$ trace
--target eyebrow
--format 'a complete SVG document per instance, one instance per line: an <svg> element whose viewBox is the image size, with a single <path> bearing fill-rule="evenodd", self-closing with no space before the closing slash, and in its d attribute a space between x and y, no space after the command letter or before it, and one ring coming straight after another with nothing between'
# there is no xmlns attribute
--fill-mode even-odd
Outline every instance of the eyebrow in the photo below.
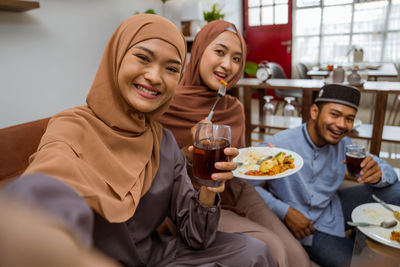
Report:
<svg viewBox="0 0 400 267"><path fill-rule="evenodd" d="M221 43L220 43L215 44L221 46L225 49L228 50L228 47L225 45ZM234 52L234 54L242 56L242 53L240 52Z"/></svg>
<svg viewBox="0 0 400 267"><path fill-rule="evenodd" d="M154 57L155 55L153 51L143 46L136 46L137 49L140 49L145 51L150 54L150 55ZM181 61L173 59L169 59L168 62L170 63L179 64L177 65L182 65L181 62Z"/></svg>

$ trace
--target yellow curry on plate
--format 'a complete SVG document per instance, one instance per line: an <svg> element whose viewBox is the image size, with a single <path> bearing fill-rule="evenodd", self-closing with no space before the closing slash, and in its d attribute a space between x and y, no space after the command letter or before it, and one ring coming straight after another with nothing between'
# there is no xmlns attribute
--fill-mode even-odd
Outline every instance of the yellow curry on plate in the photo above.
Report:
<svg viewBox="0 0 400 267"><path fill-rule="evenodd" d="M263 176L267 175L270 176L278 174L283 172L289 169L291 169L295 168L294 161L293 157L290 155L286 155L286 153L284 152L279 152L274 156L270 159L263 161L260 165L258 170L250 170L244 173L247 175L259 176Z"/></svg>

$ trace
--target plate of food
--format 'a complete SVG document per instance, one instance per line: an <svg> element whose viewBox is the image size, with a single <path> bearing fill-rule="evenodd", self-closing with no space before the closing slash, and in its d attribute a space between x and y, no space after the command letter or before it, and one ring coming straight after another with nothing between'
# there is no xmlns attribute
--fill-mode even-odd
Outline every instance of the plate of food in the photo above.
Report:
<svg viewBox="0 0 400 267"><path fill-rule="evenodd" d="M294 152L286 149L274 147L248 147L246 148L239 149L239 155L232 160L238 164L238 168L233 173L235 177L254 180L268 180L286 177L295 173L301 169L303 165L303 160L301 156Z"/></svg>
<svg viewBox="0 0 400 267"><path fill-rule="evenodd" d="M352 212L351 216L353 222L365 222L375 224L379 224L383 221L388 220L396 220L392 212L384 208L381 204L377 203L367 203L359 206L355 208ZM396 248L400 248L400 222L398 221L397 225L392 228L387 229L380 227L362 227L358 226L358 229L364 234L370 238L380 243ZM388 204L392 209L396 211L400 211L400 207L398 206Z"/></svg>

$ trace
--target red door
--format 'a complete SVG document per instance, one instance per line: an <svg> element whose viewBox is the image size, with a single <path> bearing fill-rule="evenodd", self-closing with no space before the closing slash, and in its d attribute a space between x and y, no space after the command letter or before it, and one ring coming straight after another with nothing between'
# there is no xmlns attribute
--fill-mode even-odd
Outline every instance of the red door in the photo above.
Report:
<svg viewBox="0 0 400 267"><path fill-rule="evenodd" d="M247 61L251 61L257 64L263 60L279 63L283 68L288 78L291 78L291 62L292 40L292 0L244 0L244 24L244 34L248 49L248 54Z"/></svg>

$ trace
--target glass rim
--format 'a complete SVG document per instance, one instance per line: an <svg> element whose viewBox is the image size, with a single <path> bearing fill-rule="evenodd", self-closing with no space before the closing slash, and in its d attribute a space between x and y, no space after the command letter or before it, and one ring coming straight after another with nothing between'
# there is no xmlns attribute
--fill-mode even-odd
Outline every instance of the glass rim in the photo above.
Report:
<svg viewBox="0 0 400 267"><path fill-rule="evenodd" d="M226 128L231 128L231 127L230 125L222 124L206 123L201 123L197 124L200 126L201 125L209 125L214 127L214 126Z"/></svg>
<svg viewBox="0 0 400 267"><path fill-rule="evenodd" d="M349 144L351 145L347 145L346 144L345 149L360 149L364 150L367 148L363 145L355 144Z"/></svg>

